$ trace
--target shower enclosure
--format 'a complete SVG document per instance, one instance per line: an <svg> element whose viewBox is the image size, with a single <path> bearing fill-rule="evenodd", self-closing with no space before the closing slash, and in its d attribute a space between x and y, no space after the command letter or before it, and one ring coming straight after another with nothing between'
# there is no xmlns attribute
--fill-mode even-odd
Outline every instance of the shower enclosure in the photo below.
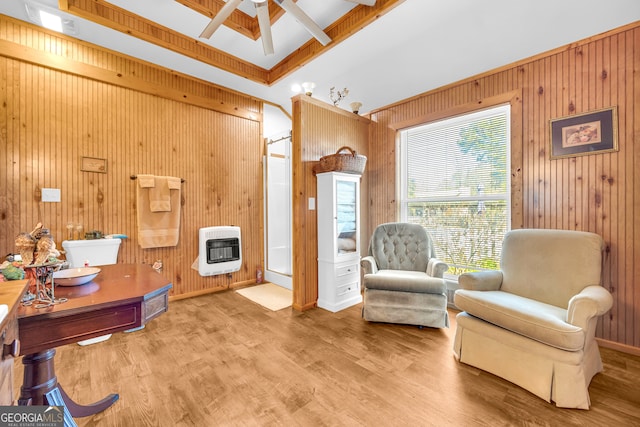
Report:
<svg viewBox="0 0 640 427"><path fill-rule="evenodd" d="M290 133L279 138L267 140L265 167L265 224L266 236L265 243L266 247L265 254L265 280L288 289L292 289L292 204L291 181L291 138Z"/></svg>

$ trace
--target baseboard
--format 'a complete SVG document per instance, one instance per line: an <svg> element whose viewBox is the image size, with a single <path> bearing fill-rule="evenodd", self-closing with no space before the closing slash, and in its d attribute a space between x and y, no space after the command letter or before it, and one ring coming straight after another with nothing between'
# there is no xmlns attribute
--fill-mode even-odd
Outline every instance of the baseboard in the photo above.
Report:
<svg viewBox="0 0 640 427"><path fill-rule="evenodd" d="M313 302L302 305L298 304L294 302L292 306L293 309L297 311L304 311L318 307L317 306L317 302L315 301Z"/></svg>
<svg viewBox="0 0 640 427"><path fill-rule="evenodd" d="M240 288L256 284L255 279L240 282L236 282L228 286L221 286L213 288L176 295L169 296L169 302L176 301L189 298L196 297L228 290Z"/></svg>
<svg viewBox="0 0 640 427"><path fill-rule="evenodd" d="M640 356L640 348L628 345L607 340L599 338L596 338L596 340L601 347L609 348L614 350L633 355Z"/></svg>

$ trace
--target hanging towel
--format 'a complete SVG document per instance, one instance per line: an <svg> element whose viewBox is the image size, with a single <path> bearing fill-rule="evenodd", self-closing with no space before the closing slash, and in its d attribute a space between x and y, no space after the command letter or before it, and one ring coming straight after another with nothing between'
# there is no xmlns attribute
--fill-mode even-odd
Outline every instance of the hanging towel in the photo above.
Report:
<svg viewBox="0 0 640 427"><path fill-rule="evenodd" d="M168 177L155 177L155 185L149 189L150 207L151 212L167 212L171 211L170 190Z"/></svg>
<svg viewBox="0 0 640 427"><path fill-rule="evenodd" d="M171 211L170 189L169 185L170 177L147 175L138 175L138 181L140 188L148 188L149 194L149 208L151 212L167 212Z"/></svg>
<svg viewBox="0 0 640 427"><path fill-rule="evenodd" d="M143 248L168 247L177 245L179 238L181 203L181 178L147 175L138 175L137 198L137 209L138 239L139 245ZM168 193L168 199L163 198L163 193Z"/></svg>

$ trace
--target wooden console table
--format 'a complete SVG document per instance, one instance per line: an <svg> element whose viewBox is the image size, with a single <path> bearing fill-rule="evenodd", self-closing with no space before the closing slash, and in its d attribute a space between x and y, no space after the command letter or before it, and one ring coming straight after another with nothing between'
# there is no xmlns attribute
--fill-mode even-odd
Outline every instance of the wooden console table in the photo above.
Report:
<svg viewBox="0 0 640 427"><path fill-rule="evenodd" d="M55 298L68 298L67 302L40 309L29 306L20 306L18 313L20 352L23 356L24 374L19 401L19 405L49 405L65 407L65 426L76 426L73 417L89 416L104 410L118 400L118 394L111 394L98 402L88 405L78 405L66 394L58 382L54 368L55 347L141 326L168 310L168 293L173 285L148 265L128 264L116 264L100 267L102 271L93 281L83 285L71 287L55 286Z"/></svg>

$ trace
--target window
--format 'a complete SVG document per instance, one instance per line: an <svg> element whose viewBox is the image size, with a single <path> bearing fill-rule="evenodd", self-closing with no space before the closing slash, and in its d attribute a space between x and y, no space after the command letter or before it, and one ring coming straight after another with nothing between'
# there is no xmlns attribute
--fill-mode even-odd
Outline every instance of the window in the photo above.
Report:
<svg viewBox="0 0 640 427"><path fill-rule="evenodd" d="M504 105L406 129L400 132L400 216L402 221L423 225L433 238L438 257L450 265L449 274L458 275L466 271L498 268L503 237L510 224L510 186L509 177L510 105Z"/></svg>

